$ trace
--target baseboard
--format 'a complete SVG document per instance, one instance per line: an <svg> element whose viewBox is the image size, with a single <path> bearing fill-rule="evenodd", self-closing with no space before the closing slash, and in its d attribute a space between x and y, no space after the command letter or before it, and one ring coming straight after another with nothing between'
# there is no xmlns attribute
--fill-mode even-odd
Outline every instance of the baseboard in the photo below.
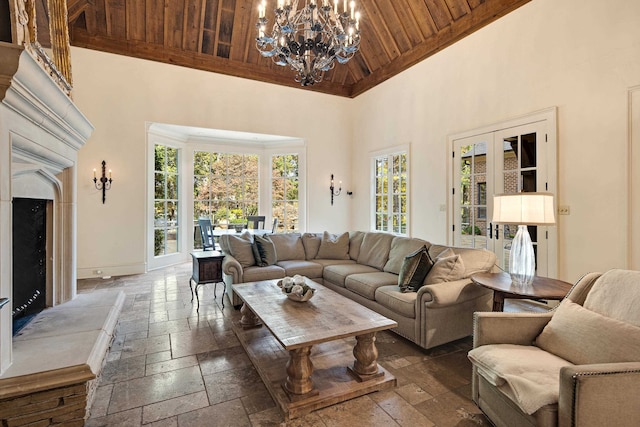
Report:
<svg viewBox="0 0 640 427"><path fill-rule="evenodd" d="M85 268L77 268L77 279L83 279L101 277L120 276L146 273L146 263L139 263L135 264L114 266L105 266Z"/></svg>

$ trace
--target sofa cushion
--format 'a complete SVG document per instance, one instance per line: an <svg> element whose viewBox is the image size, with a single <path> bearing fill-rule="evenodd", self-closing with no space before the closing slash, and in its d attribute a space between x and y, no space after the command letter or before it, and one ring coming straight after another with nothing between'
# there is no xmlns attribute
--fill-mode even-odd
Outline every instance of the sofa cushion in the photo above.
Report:
<svg viewBox="0 0 640 427"><path fill-rule="evenodd" d="M365 233L361 231L354 231L350 232L349 255L352 260L357 260L360 252L360 250Z"/></svg>
<svg viewBox="0 0 640 427"><path fill-rule="evenodd" d="M305 260L305 252L300 233L279 233L277 234L272 234L270 237L274 244L276 251L278 261L293 260Z"/></svg>
<svg viewBox="0 0 640 427"><path fill-rule="evenodd" d="M370 300L375 300L375 293L376 289L382 286L392 285L397 283L397 277L395 274L379 271L373 272L353 274L346 277L344 287Z"/></svg>
<svg viewBox="0 0 640 427"><path fill-rule="evenodd" d="M226 243L225 245L228 249L228 253L236 259L244 269L245 268L256 265L255 257L252 246L252 239L249 233L246 232L239 236L231 235L227 235L221 236L226 238Z"/></svg>
<svg viewBox="0 0 640 427"><path fill-rule="evenodd" d="M445 256L436 258L434 263L427 275L424 282L425 285L429 285L444 282L456 281L464 278L465 269L460 255L447 256L450 253L445 251L443 254ZM454 252L450 249L449 250L452 254Z"/></svg>
<svg viewBox="0 0 640 427"><path fill-rule="evenodd" d="M269 265L271 266L262 267L256 266L248 267L243 269L243 282L249 282L266 280L275 279L279 279L285 277L285 270L281 267L277 265Z"/></svg>
<svg viewBox="0 0 640 427"><path fill-rule="evenodd" d="M386 286L382 286L377 288L375 292L375 298L376 302L394 312L409 318L415 318L415 301L417 297L417 293L403 293L397 285L390 285Z"/></svg>
<svg viewBox="0 0 640 427"><path fill-rule="evenodd" d="M277 256L274 244L273 243L268 236L254 235L254 256L257 255L256 260L256 265L263 267L275 264L277 260Z"/></svg>
<svg viewBox="0 0 640 427"><path fill-rule="evenodd" d="M322 278L323 266L313 261L301 260L289 260L287 261L278 261L277 265L285 269L286 276L293 276L297 274L313 279L314 278Z"/></svg>
<svg viewBox="0 0 640 427"><path fill-rule="evenodd" d="M434 260L441 255L444 251L448 249L452 250L454 254L460 255L465 269L463 278L469 278L473 273L490 271L496 263L496 255L491 251L479 248L470 248L450 247L442 245L431 245L429 248L430 255Z"/></svg>
<svg viewBox="0 0 640 427"><path fill-rule="evenodd" d="M341 287L345 287L345 280L349 275L363 273L377 272L380 271L372 267L356 263L346 263L344 264L325 265L323 272L323 279Z"/></svg>
<svg viewBox="0 0 640 427"><path fill-rule="evenodd" d="M426 245L405 257L402 267L398 276L398 285L400 288L401 292L415 292L422 286L427 275L434 264L430 257L429 257Z"/></svg>
<svg viewBox="0 0 640 427"><path fill-rule="evenodd" d="M349 259L349 236L348 231L338 236L338 235L331 234L325 231L323 235L319 249L316 258L323 259Z"/></svg>
<svg viewBox="0 0 640 427"><path fill-rule="evenodd" d="M637 306L640 301L640 272L625 270L615 269L603 273L596 281L593 285L586 298L584 304L585 308L611 318L623 321L632 324L636 326L640 326L640 311ZM625 298L621 298L620 295L625 295Z"/></svg>
<svg viewBox="0 0 640 427"><path fill-rule="evenodd" d="M429 248L430 243L421 239L395 236L392 241L388 259L383 269L384 271L396 274L400 274L405 258L410 254L414 253L423 247Z"/></svg>
<svg viewBox="0 0 640 427"><path fill-rule="evenodd" d="M550 321L536 339L535 344L539 347L558 356L577 364L607 363L628 362L640 360L640 327L608 317L587 309L565 298L556 309Z"/></svg>
<svg viewBox="0 0 640 427"><path fill-rule="evenodd" d="M375 232L369 232L365 233L357 260L358 264L368 265L382 271L388 259L392 241L395 236L389 233Z"/></svg>
<svg viewBox="0 0 640 427"><path fill-rule="evenodd" d="M469 352L468 356L480 375L490 383L496 386L507 395L515 398L514 402L527 414L532 414L545 405L557 403L559 398L560 376L560 369L564 366L571 366L570 362L534 346L527 346L508 344L494 344L477 347Z"/></svg>
<svg viewBox="0 0 640 427"><path fill-rule="evenodd" d="M306 260L310 260L316 258L322 239L322 233L304 233L302 236L302 242L304 247Z"/></svg>

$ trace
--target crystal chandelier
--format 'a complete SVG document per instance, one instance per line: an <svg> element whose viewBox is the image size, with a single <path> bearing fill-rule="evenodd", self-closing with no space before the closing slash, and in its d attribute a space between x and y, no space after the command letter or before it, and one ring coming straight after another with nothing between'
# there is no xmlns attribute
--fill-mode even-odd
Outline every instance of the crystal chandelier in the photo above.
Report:
<svg viewBox="0 0 640 427"><path fill-rule="evenodd" d="M348 62L357 51L360 43L359 12L355 12L355 1L333 0L332 5L329 0L277 0L275 11L275 21L271 34L267 34L266 0L263 0L259 7L257 47L262 56L271 58L279 66L290 66L296 73L295 80L305 86L321 82L325 71L333 69L335 59L342 64ZM305 3L299 10L298 3ZM339 11L339 3L343 4Z"/></svg>

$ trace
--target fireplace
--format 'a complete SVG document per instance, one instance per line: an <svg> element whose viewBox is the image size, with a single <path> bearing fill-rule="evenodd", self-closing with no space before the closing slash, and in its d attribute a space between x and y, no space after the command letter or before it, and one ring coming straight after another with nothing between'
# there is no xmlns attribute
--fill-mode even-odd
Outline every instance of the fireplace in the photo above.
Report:
<svg viewBox="0 0 640 427"><path fill-rule="evenodd" d="M73 299L76 294L76 184L78 150L83 146L93 130L92 126L32 54L20 46L0 42L0 297L11 298L10 302L0 310L0 376L14 363L12 351L13 329L13 313L25 305L23 301L14 301L13 279L20 280L24 251L21 247L24 230L14 237L14 218L20 224L23 214L14 210L14 203L21 205L20 199L40 200L40 210L44 215L45 231L40 233L45 239L45 258L35 262L44 264L44 296L41 288L36 299L38 304L53 307ZM33 300L32 294L27 296L26 301Z"/></svg>

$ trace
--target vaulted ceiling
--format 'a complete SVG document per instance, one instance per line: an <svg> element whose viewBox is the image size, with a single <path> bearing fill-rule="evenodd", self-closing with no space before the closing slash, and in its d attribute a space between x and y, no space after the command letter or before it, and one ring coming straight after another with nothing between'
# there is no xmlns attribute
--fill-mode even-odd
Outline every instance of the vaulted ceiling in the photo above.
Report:
<svg viewBox="0 0 640 427"><path fill-rule="evenodd" d="M287 68L275 65L269 58L263 58L256 49L255 44L259 0L67 0L71 42L75 46L162 62L266 82L347 97L355 97L526 3L531 0L356 0L360 15L361 42L360 50L352 60L325 73L324 81L313 86L304 88L294 81L294 72ZM267 18L273 23L273 11L268 11ZM277 0L268 0L269 10Z"/></svg>

